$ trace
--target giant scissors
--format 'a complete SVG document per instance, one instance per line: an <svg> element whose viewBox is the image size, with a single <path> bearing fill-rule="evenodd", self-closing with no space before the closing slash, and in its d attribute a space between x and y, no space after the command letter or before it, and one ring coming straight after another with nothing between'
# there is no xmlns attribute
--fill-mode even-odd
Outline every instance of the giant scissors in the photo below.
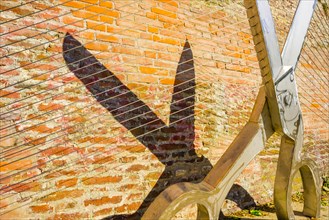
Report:
<svg viewBox="0 0 329 220"><path fill-rule="evenodd" d="M295 219L291 201L292 181L298 170L301 174L304 191L304 202L303 215L313 217L319 217L320 213L321 180L316 165L312 160L303 158L301 153L303 142L303 122L296 83L295 70L316 4L317 0L300 0L281 55L274 24L268 0L244 0L245 5L261 71L262 79L262 84L257 97L249 120L220 159L201 183L178 183L167 188L155 199L144 214L143 219L169 219L186 206L197 203L198 211L197 215L198 219L218 219L223 202L235 180L252 159L264 148L266 141L277 131L281 136L281 142L274 189L274 202L278 219Z"/></svg>

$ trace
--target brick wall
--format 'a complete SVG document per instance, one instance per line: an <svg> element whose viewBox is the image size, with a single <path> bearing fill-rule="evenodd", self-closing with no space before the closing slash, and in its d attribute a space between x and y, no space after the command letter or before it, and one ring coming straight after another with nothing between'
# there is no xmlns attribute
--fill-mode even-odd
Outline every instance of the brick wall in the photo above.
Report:
<svg viewBox="0 0 329 220"><path fill-rule="evenodd" d="M261 83L260 72L245 10L240 1L228 1L218 5L214 1L124 0L85 0L13 1L1 0L1 46L0 50L1 116L1 208L2 218L78 219L141 214L158 193L170 184L182 181L200 181L223 153L247 120ZM305 155L316 160L322 175L328 175L328 60L328 36L327 21L322 8L318 7L303 50L297 74L300 96L305 124ZM264 203L272 200L274 176L278 151L279 136L275 136L240 176L235 189L229 194L229 198L243 207L255 202ZM295 1L271 1L280 44L283 44L296 5Z"/></svg>

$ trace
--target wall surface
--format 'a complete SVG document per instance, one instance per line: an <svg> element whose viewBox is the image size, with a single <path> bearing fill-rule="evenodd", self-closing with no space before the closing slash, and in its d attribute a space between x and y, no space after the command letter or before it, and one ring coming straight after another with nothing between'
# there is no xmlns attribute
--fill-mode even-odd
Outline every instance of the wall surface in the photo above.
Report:
<svg viewBox="0 0 329 220"><path fill-rule="evenodd" d="M183 181L200 182L224 152L248 119L261 82L260 71L245 10L241 1L228 0L221 3L203 0L79 0L75 1L65 0L30 1L2 0L0 19L1 45L0 52L1 116L0 197L1 219L33 218L38 219L71 219L115 217L137 217L142 214L156 195L171 184ZM305 124L304 155L316 161L322 176L329 175L328 93L329 73L328 53L329 35L328 19L322 7L318 3L296 73ZM275 172L278 154L279 135L275 135L264 149L243 172L228 196L228 206L232 200L242 208L272 201ZM271 0L279 42L282 47L298 1Z"/></svg>

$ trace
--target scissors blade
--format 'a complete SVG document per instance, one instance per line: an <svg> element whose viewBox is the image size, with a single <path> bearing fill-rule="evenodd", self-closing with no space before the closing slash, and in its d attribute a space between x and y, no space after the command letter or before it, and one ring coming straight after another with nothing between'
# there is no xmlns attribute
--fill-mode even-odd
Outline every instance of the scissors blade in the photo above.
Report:
<svg viewBox="0 0 329 220"><path fill-rule="evenodd" d="M269 2L266 0L267 1L261 0L257 0L256 2L258 9L259 16L261 24L262 32L267 52L270 66L272 74L272 78L275 79L278 75L282 66L282 62L280 52L279 46L276 33L275 30L275 26L274 22L270 8Z"/></svg>
<svg viewBox="0 0 329 220"><path fill-rule="evenodd" d="M317 0L300 0L293 19L286 41L282 53L282 57L283 65L288 66L292 66L295 70L302 48L311 20L314 11L316 6Z"/></svg>

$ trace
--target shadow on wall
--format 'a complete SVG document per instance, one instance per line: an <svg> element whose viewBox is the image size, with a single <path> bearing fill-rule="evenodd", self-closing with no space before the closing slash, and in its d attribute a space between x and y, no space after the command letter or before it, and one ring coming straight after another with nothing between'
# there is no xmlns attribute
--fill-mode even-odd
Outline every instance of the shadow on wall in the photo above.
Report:
<svg viewBox="0 0 329 220"><path fill-rule="evenodd" d="M63 55L69 69L84 83L86 87L93 95L96 100L112 114L114 118L126 128L165 165L165 169L154 187L144 200L140 207L134 214L110 216L105 219L139 219L153 200L166 188L174 183L183 182L200 182L205 177L212 167L208 159L197 155L194 148L194 141L195 137L194 128L195 79L193 56L188 40L186 40L178 65L174 85L174 89L170 109L169 127L142 101L111 72L104 66L79 42L74 37L67 33L63 43ZM254 201L246 191L241 187L236 185L231 188L237 191L244 191L246 195L243 200L249 200L248 205L254 205ZM231 200L235 201L238 205L246 204L246 201L239 201L242 197L236 198L229 196ZM184 171L184 176L176 172L177 170ZM227 195L236 195L231 192Z"/></svg>

